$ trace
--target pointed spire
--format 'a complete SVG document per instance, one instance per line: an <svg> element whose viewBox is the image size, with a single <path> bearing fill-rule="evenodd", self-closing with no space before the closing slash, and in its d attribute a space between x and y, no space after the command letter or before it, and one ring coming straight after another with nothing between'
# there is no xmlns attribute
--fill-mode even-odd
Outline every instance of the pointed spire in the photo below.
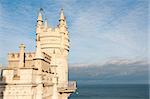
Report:
<svg viewBox="0 0 150 99"><path fill-rule="evenodd" d="M64 11L62 7L60 14L60 20L65 20Z"/></svg>
<svg viewBox="0 0 150 99"><path fill-rule="evenodd" d="M43 9L41 8L39 11L38 18L37 19L36 32L37 33L41 33L41 26L43 25L42 14Z"/></svg>
<svg viewBox="0 0 150 99"><path fill-rule="evenodd" d="M37 21L42 21L42 13L43 9L41 7L38 14L38 18Z"/></svg>
<svg viewBox="0 0 150 99"><path fill-rule="evenodd" d="M37 21L42 21L42 14L43 13L39 12Z"/></svg>
<svg viewBox="0 0 150 99"><path fill-rule="evenodd" d="M48 28L48 21L46 17L44 25L44 29L47 30Z"/></svg>
<svg viewBox="0 0 150 99"><path fill-rule="evenodd" d="M66 27L67 28L66 18L64 14L64 10L62 8L60 14L59 27Z"/></svg>

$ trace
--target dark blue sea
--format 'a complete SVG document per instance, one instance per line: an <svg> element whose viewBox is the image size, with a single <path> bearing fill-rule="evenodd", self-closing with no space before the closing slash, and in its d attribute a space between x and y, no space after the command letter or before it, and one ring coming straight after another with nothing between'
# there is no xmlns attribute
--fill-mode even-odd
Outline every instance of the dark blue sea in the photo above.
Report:
<svg viewBox="0 0 150 99"><path fill-rule="evenodd" d="M82 84L78 84L78 88L76 93L71 95L72 96L68 99L149 99L149 85L143 84Z"/></svg>

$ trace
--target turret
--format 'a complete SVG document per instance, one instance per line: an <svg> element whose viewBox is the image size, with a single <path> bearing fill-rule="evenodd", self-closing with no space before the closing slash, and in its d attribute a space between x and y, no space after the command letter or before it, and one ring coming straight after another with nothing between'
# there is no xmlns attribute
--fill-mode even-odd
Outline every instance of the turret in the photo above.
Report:
<svg viewBox="0 0 150 99"><path fill-rule="evenodd" d="M43 9L41 8L38 15L37 21L36 34L36 49L35 58L38 59L42 59L41 45L40 42L40 34L42 31L43 20L42 19L42 13Z"/></svg>
<svg viewBox="0 0 150 99"><path fill-rule="evenodd" d="M66 20L66 18L65 18L63 9L61 9L59 22L59 27L67 27Z"/></svg>
<svg viewBox="0 0 150 99"><path fill-rule="evenodd" d="M43 22L42 17L42 10L43 12L42 7L39 11L38 15L37 22L38 25L42 25Z"/></svg>

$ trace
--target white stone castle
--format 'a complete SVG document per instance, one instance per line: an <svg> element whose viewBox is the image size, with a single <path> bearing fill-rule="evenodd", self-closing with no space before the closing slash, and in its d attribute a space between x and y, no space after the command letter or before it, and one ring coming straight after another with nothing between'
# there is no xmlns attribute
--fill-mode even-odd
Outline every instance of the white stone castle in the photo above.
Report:
<svg viewBox="0 0 150 99"><path fill-rule="evenodd" d="M74 81L68 81L68 60L69 44L69 40L67 28L66 19L64 15L63 9L62 9L60 14L59 25L55 28L53 29L48 26L47 18L43 23L42 14L42 10L40 10L38 15L36 29L36 48L35 52L25 52L25 46L26 45L22 44L19 46L20 50L18 53L9 53L8 56L8 67L2 70L0 84L0 99L68 99L69 95L75 92L76 88L76 82Z"/></svg>

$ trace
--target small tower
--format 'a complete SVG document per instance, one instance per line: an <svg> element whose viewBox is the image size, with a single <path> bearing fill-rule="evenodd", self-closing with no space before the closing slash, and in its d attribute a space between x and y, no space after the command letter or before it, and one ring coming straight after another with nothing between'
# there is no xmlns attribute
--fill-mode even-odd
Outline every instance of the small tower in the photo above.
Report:
<svg viewBox="0 0 150 99"><path fill-rule="evenodd" d="M62 9L61 9L59 23L60 21L60 26L63 26L64 24L65 18L64 14L64 10Z"/></svg>
<svg viewBox="0 0 150 99"><path fill-rule="evenodd" d="M42 8L39 10L37 22L38 25L42 25L43 22L42 17L42 13L43 9Z"/></svg>
<svg viewBox="0 0 150 99"><path fill-rule="evenodd" d="M62 32L67 31L67 27L66 18L64 15L64 10L62 8L60 14L59 24L60 32Z"/></svg>
<svg viewBox="0 0 150 99"><path fill-rule="evenodd" d="M39 36L42 31L43 22L42 17L42 7L39 11L37 21L36 30L36 34L37 36L35 37L40 37ZM35 38L37 39L39 38Z"/></svg>
<svg viewBox="0 0 150 99"><path fill-rule="evenodd" d="M39 11L37 20L36 33L36 53L35 58L41 58L42 59L41 45L40 42L40 35L42 32L43 21L42 18L42 13L43 9L41 8Z"/></svg>
<svg viewBox="0 0 150 99"><path fill-rule="evenodd" d="M37 20L36 33L36 46L35 57L34 61L35 59L35 67L39 69L41 69L41 59L43 59L41 48L40 34L42 33L43 22L42 17L42 10L43 12L42 7L39 12Z"/></svg>

